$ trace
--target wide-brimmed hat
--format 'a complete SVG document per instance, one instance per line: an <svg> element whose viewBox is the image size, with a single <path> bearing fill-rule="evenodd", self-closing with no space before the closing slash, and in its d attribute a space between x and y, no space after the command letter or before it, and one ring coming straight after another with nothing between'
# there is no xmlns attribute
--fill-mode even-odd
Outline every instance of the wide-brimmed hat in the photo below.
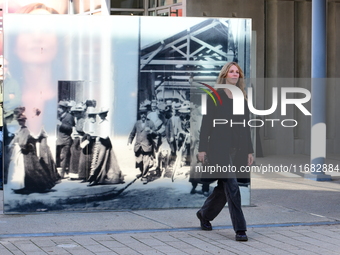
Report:
<svg viewBox="0 0 340 255"><path fill-rule="evenodd" d="M87 115L97 115L98 113L94 110L96 109L92 107L88 107L87 110Z"/></svg>
<svg viewBox="0 0 340 255"><path fill-rule="evenodd" d="M184 107L190 107L190 101L186 100L185 100L182 105Z"/></svg>
<svg viewBox="0 0 340 255"><path fill-rule="evenodd" d="M109 110L109 108L105 107L101 107L97 114L107 113Z"/></svg>
<svg viewBox="0 0 340 255"><path fill-rule="evenodd" d="M140 114L142 112L147 112L148 111L147 107L143 106L142 105L139 109Z"/></svg>
<svg viewBox="0 0 340 255"><path fill-rule="evenodd" d="M81 112L85 110L85 108L82 104L78 104L75 106L71 107L71 111L74 112Z"/></svg>
<svg viewBox="0 0 340 255"><path fill-rule="evenodd" d="M68 102L68 107L70 107L71 108L76 106L78 104L73 100L72 100Z"/></svg>
<svg viewBox="0 0 340 255"><path fill-rule="evenodd" d="M28 118L24 115L26 114L20 114L17 116L17 120L25 120Z"/></svg>
<svg viewBox="0 0 340 255"><path fill-rule="evenodd" d="M179 110L180 113L190 113L190 107L185 106L185 107L182 106Z"/></svg>
<svg viewBox="0 0 340 255"><path fill-rule="evenodd" d="M63 100L61 101L59 101L58 105L64 107L69 107L69 103L67 101Z"/></svg>
<svg viewBox="0 0 340 255"><path fill-rule="evenodd" d="M146 106L151 105L151 101L147 99L145 100L141 103L141 105Z"/></svg>
<svg viewBox="0 0 340 255"><path fill-rule="evenodd" d="M179 110L182 106L180 103L176 103L174 104L173 105L173 109L175 110Z"/></svg>

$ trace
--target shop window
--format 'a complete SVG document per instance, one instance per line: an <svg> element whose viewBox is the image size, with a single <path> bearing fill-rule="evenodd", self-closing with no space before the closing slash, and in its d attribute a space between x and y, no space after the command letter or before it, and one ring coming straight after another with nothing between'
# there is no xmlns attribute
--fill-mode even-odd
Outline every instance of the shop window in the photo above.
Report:
<svg viewBox="0 0 340 255"><path fill-rule="evenodd" d="M111 0L111 8L143 8L144 6L144 0Z"/></svg>
<svg viewBox="0 0 340 255"><path fill-rule="evenodd" d="M149 8L153 8L157 7L157 0L149 0ZM149 16L153 16L155 15L151 15Z"/></svg>
<svg viewBox="0 0 340 255"><path fill-rule="evenodd" d="M149 0L149 8L154 8L163 6L167 6L179 3L182 3L182 0Z"/></svg>

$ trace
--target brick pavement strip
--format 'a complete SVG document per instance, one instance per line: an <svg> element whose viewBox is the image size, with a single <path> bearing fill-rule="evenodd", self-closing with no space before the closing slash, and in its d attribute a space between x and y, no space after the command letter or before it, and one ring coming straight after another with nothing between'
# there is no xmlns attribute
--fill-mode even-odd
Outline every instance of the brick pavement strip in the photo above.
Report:
<svg viewBox="0 0 340 255"><path fill-rule="evenodd" d="M4 238L0 239L0 255L38 255L42 254L63 255L78 255L135 254L231 254L303 254L337 254L339 249L337 244L340 239L340 224L333 225L320 225L302 226L250 228L248 231L249 241L241 243L234 241L234 233L229 229L220 229L209 232L198 230L174 231L170 231L142 233L138 232L132 233L122 233L101 235L73 236L29 237L18 237Z"/></svg>
<svg viewBox="0 0 340 255"><path fill-rule="evenodd" d="M6 249L12 252L12 254L25 254L21 251L13 244L14 242L10 240L4 241L0 240L0 244Z"/></svg>
<svg viewBox="0 0 340 255"><path fill-rule="evenodd" d="M95 255L116 255L118 254L112 251L109 252L99 252Z"/></svg>
<svg viewBox="0 0 340 255"><path fill-rule="evenodd" d="M177 238L175 238L170 234L167 232L161 232L163 233L152 234L151 237L156 239L160 241L167 242L174 242L178 241Z"/></svg>
<svg viewBox="0 0 340 255"><path fill-rule="evenodd" d="M164 244L165 243L161 241L156 239L149 236L146 238L140 238L139 241L147 245L152 247L157 246L163 246Z"/></svg>
<svg viewBox="0 0 340 255"><path fill-rule="evenodd" d="M35 245L42 248L44 247L48 247L55 246L55 244L52 240L51 241L49 236L49 238L43 237L40 239L36 239L31 241L34 242Z"/></svg>
<svg viewBox="0 0 340 255"><path fill-rule="evenodd" d="M68 249L64 249L66 250L64 251L68 253L63 253L63 254L82 255L93 255L93 252L90 251L83 247L75 247L77 248ZM51 253L54 254L58 254L59 251L54 252L56 253ZM110 252L112 252L111 250ZM50 254L49 252L48 254Z"/></svg>
<svg viewBox="0 0 340 255"><path fill-rule="evenodd" d="M164 254L173 253L175 253L181 251L169 245L163 245L161 246L156 246L155 248L156 250L164 253Z"/></svg>
<svg viewBox="0 0 340 255"><path fill-rule="evenodd" d="M111 249L120 248L126 247L125 246L125 245L117 241L111 239L111 241L109 240L98 240L98 242L102 245Z"/></svg>
<svg viewBox="0 0 340 255"><path fill-rule="evenodd" d="M114 253L115 252L118 254L122 255L125 254L134 255L136 255L134 254L139 255L143 253L140 253L128 247L123 247L125 248L118 248L114 249Z"/></svg>
<svg viewBox="0 0 340 255"><path fill-rule="evenodd" d="M6 249L2 247L0 247L0 254L3 255L12 255L13 253Z"/></svg>
<svg viewBox="0 0 340 255"><path fill-rule="evenodd" d="M92 237L88 236L82 236L80 237L74 237L70 239L74 242L72 243L75 243L81 245L91 246L93 245L97 245L98 243L98 241L94 240Z"/></svg>
<svg viewBox="0 0 340 255"><path fill-rule="evenodd" d="M46 247L41 249L43 250L48 254L57 255L61 255L65 254L69 255L70 253L66 250L62 248L56 246L52 246L50 247ZM84 254L82 255L86 255L88 254Z"/></svg>

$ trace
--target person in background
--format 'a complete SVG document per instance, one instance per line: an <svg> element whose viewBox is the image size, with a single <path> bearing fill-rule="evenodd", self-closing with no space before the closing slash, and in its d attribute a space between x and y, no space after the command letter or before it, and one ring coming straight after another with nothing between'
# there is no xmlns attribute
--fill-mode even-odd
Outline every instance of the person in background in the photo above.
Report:
<svg viewBox="0 0 340 255"><path fill-rule="evenodd" d="M75 120L75 126L73 127L73 131L71 135L73 141L70 149L70 153L71 153L70 157L69 176L70 180L79 180L79 169L80 157L82 148L80 146L82 138L85 134L83 128L84 130L85 114L85 107L80 103L71 108L71 114L74 116Z"/></svg>
<svg viewBox="0 0 340 255"><path fill-rule="evenodd" d="M68 112L69 105L67 101L60 101L58 105L58 117L61 123L57 127L57 143L56 141L57 149L57 153L56 157L57 157L56 161L58 169L58 172L61 178L64 178L66 172L66 178L69 172L68 166L69 168L70 158L71 154L70 149L73 141L71 136L75 122L74 116Z"/></svg>
<svg viewBox="0 0 340 255"><path fill-rule="evenodd" d="M141 173L137 175L137 178L143 177L141 179L145 185L148 181L147 176L149 170L152 166L154 151L153 143L152 139L152 135L155 129L154 123L150 120L147 119L147 108L143 107L140 107L139 112L140 118L135 124L129 136L128 141L128 145L130 145L136 136L136 140L134 145L134 149L136 160L136 168L140 168L139 169Z"/></svg>
<svg viewBox="0 0 340 255"><path fill-rule="evenodd" d="M202 164L202 162L197 162L197 158L199 141L200 128L202 119L201 108L199 105L190 102L190 151L191 159L190 174L189 181L192 185L192 190L191 188L190 194L202 194L207 197L209 196L209 186L210 186L208 182L201 182L201 173L198 171L196 171L196 167L198 164ZM200 183L202 186L201 190L195 190Z"/></svg>
<svg viewBox="0 0 340 255"><path fill-rule="evenodd" d="M123 183L123 177L120 169L118 163L118 161L113 150L113 148L110 137L111 127L107 117L109 109L103 106L98 113L100 119L97 125L96 130L96 142L94 146L89 179L88 178L89 183L88 186L93 186L99 184L118 184Z"/></svg>
<svg viewBox="0 0 340 255"><path fill-rule="evenodd" d="M86 112L87 114L87 118L85 119L84 126L84 136L82 137L81 144L80 143L81 152L79 160L79 177L82 181L83 182L87 182L90 176L90 173L93 155L93 149L95 144L96 138L96 120L97 114L94 108L95 107L88 107Z"/></svg>
<svg viewBox="0 0 340 255"><path fill-rule="evenodd" d="M189 106L182 106L179 110L180 124L179 131L177 137L178 145L178 149L177 156L180 156L181 160L181 165L186 166L190 165L190 160L191 162L190 155L190 110Z"/></svg>
<svg viewBox="0 0 340 255"><path fill-rule="evenodd" d="M155 160L155 164L153 165L157 165L155 174L158 177L162 176L161 175L161 170L159 166L160 162L159 158L161 157L160 154L160 147L162 146L163 138L165 134L165 130L164 119L161 113L162 109L162 103L155 100L151 100L151 110L147 115L147 119L151 120L154 124L155 128L153 135L152 134L153 140L154 153L153 157Z"/></svg>
<svg viewBox="0 0 340 255"><path fill-rule="evenodd" d="M169 160L169 166L172 167L176 161L177 155L178 146L177 142L178 134L180 129L181 121L179 115L179 110L182 104L173 102L171 106L172 111L171 116L167 122L166 129L166 135L171 151L171 152Z"/></svg>
<svg viewBox="0 0 340 255"><path fill-rule="evenodd" d="M43 193L49 191L54 187L58 180L55 165L53 161L51 152L46 142L46 137L42 136L37 139L29 134L30 132L25 124L27 119L25 115L25 107L20 107L15 109L14 114L15 120L17 120L21 129L16 133L14 138L9 146L13 147L10 155L12 159L9 164L9 175L8 177L10 186L15 193L20 194L29 194L35 192ZM40 147L35 146L39 140Z"/></svg>
<svg viewBox="0 0 340 255"><path fill-rule="evenodd" d="M9 64L7 60L2 56L0 56L0 130L1 134L0 155L1 159L0 160L0 189L2 189L4 180L3 175L3 170L2 157L4 148L3 133L3 125L4 127L3 119L4 105L6 108L6 113L10 112L20 105L21 93L19 88L19 84L12 78L9 72Z"/></svg>

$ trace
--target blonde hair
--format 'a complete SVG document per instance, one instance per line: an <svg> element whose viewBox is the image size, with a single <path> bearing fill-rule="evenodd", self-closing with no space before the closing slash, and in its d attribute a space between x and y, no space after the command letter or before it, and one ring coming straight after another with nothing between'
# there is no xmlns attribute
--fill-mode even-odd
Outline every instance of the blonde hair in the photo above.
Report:
<svg viewBox="0 0 340 255"><path fill-rule="evenodd" d="M235 62L227 62L222 68L220 72L217 80L217 84L224 84L229 70L233 65L237 67L239 71L239 79L237 83L236 84L237 87L239 87L244 95L244 98L247 99L247 95L246 95L244 79L244 74L240 66Z"/></svg>

